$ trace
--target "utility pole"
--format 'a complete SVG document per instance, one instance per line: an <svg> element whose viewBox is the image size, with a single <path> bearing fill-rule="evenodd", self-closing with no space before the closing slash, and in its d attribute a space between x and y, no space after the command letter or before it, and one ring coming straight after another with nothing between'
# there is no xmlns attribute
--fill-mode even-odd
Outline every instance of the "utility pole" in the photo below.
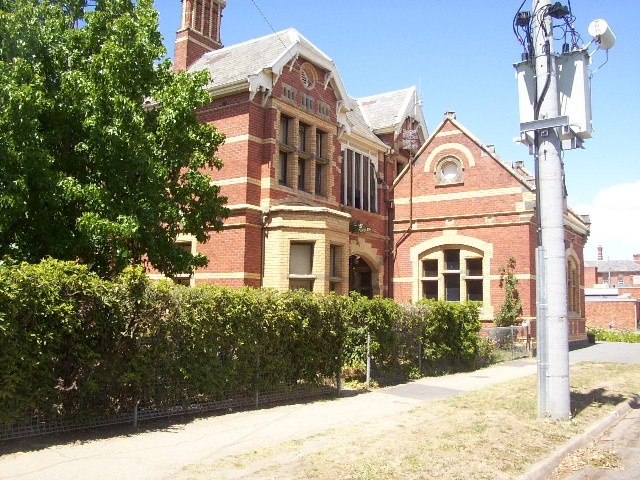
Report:
<svg viewBox="0 0 640 480"><path fill-rule="evenodd" d="M538 220L538 246L536 252L536 276L538 391L538 413L540 417L549 416L555 419L567 419L571 417L570 396L567 297L567 276L564 217L566 196L561 152L582 147L584 140L591 138L591 77L600 67L589 74L589 67L593 54L600 49L607 53L617 40L605 20L596 19L588 27L593 40L586 45L581 45L580 35L574 29L574 17L570 7L550 0L532 0L532 11L522 11L523 3L513 19L514 34L524 48L521 62L515 64L520 108L520 142L528 146L534 157L536 186L536 216ZM555 53L554 40L562 40L561 53ZM587 49L595 42L598 48L590 54ZM553 37L555 27L560 36Z"/></svg>
<svg viewBox="0 0 640 480"><path fill-rule="evenodd" d="M539 292L546 301L546 317L538 320L544 323L541 333L545 338L540 338L546 358L541 360L545 363L546 377L539 380L544 383L546 399L540 399L540 403L548 415L555 419L570 419L570 397L568 340L566 267L564 225L565 196L564 191L563 168L561 157L562 144L555 127L537 128L535 136L535 151L537 166L537 187L539 199L539 223L543 265L540 272L542 279L538 284L547 291ZM552 20L550 14L551 0L533 0L533 35L536 88L537 95L534 107L534 121L559 118L559 97Z"/></svg>

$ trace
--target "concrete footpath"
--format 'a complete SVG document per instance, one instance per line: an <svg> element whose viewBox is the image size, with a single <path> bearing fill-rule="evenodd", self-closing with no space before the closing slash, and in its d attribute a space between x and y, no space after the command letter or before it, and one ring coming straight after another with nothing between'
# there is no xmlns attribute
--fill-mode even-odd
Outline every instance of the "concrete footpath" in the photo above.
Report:
<svg viewBox="0 0 640 480"><path fill-rule="evenodd" d="M289 405L206 418L143 433L53 446L34 451L12 453L0 456L0 479L80 479L86 480L151 479L173 479L187 465L213 460L293 440L306 438L336 427L346 427L375 418L380 418L409 410L418 405L537 373L535 359L527 359L495 366L474 372L422 379L406 384L332 401L321 401L309 404ZM572 363L583 361L622 361L640 363L640 345L603 343L573 352L569 355ZM522 478L542 479L569 450L558 451L559 459L554 457L537 465ZM615 424L622 414L608 418L588 440ZM628 419L640 429L640 419L637 415Z"/></svg>

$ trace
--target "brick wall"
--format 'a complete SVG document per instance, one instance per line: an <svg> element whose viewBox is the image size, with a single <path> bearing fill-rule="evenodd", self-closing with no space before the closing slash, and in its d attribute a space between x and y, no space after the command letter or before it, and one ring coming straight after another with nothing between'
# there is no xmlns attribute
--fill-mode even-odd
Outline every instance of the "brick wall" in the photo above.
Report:
<svg viewBox="0 0 640 480"><path fill-rule="evenodd" d="M640 317L640 302L634 299L625 300L616 298L616 299L597 301L590 301L586 302L586 312L587 326L607 329L611 328L623 330L636 330Z"/></svg>

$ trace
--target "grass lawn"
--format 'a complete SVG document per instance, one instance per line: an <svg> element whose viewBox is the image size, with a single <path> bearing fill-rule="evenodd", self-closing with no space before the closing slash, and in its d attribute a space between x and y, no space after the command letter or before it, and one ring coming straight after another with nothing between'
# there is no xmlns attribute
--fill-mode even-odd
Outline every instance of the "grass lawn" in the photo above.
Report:
<svg viewBox="0 0 640 480"><path fill-rule="evenodd" d="M192 480L249 478L266 479L417 479L443 478L450 479L513 479L573 437L582 433L592 424L640 391L640 365L624 365L608 363L585 363L572 366L570 374L572 419L568 422L537 418L536 376L532 376L420 406L408 412L366 422L344 429L335 429L305 439L272 446L244 454L189 466L179 478Z"/></svg>

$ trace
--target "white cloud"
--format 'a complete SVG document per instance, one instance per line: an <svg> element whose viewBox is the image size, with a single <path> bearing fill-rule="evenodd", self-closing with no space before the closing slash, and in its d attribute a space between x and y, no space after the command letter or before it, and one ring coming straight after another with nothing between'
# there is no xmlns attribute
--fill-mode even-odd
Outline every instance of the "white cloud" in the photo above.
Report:
<svg viewBox="0 0 640 480"><path fill-rule="evenodd" d="M572 208L578 213L590 215L591 223L591 233L585 248L585 260L597 260L597 248L600 244L603 248L603 255L605 259L620 260L631 260L634 253L640 253L640 180L633 182L614 185L602 189L597 192L591 205L581 205Z"/></svg>

